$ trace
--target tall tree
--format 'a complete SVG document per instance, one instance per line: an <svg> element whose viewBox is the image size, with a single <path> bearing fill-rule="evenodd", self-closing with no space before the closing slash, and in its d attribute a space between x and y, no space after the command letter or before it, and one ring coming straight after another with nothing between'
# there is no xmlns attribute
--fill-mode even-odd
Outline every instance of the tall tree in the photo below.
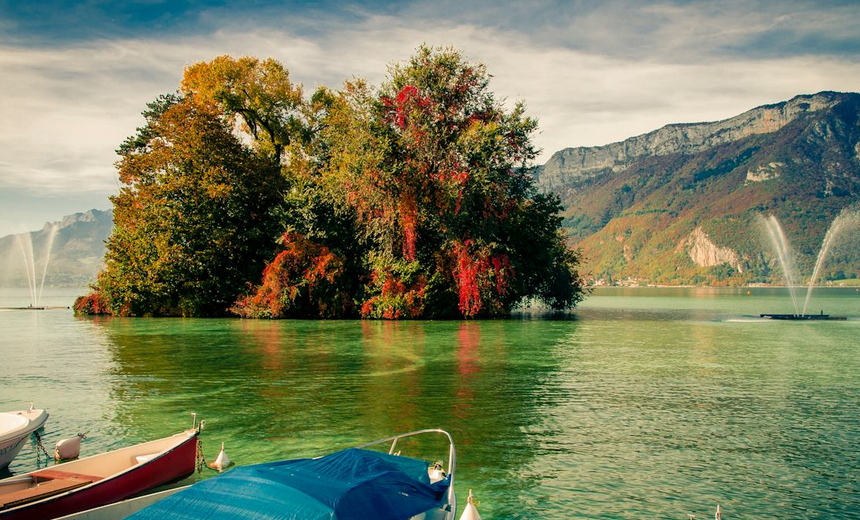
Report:
<svg viewBox="0 0 860 520"><path fill-rule="evenodd" d="M465 61L458 51L421 48L408 63L392 66L389 80L377 91L358 79L337 93L321 88L307 101L278 61L224 56L187 68L182 84L183 95L164 96L148 106L146 126L119 146L121 193L113 198L115 223L96 293L80 301L81 312L109 312L126 315L219 315L229 311L247 317L333 317L361 315L376 318L505 316L517 302L534 298L558 309L573 307L583 298L577 256L561 239L558 200L536 192L529 170L535 151L530 138L537 126L520 103L508 111L488 88L490 77L483 66ZM250 147L235 133L237 121L253 141Z"/></svg>
<svg viewBox="0 0 860 520"><path fill-rule="evenodd" d="M209 62L200 62L186 69L182 83L183 92L193 95L196 102L222 112L231 118L239 117L244 130L252 136L256 147L280 163L286 150L294 143L306 143L310 138L307 109L308 105L304 103L301 85L293 84L290 80L288 71L281 63L273 59L260 60L252 57L235 58L228 56L220 56Z"/></svg>
<svg viewBox="0 0 860 520"><path fill-rule="evenodd" d="M348 84L331 110L325 136L331 154L323 174L329 190L356 215L371 250L367 260L370 278L361 314L376 317L505 315L513 305L527 298L539 299L556 309L572 307L582 298L582 286L576 270L578 256L566 246L559 232L558 200L536 192L528 167L536 152L530 140L537 122L525 116L521 102L508 112L488 88L490 78L483 65L466 62L457 50L421 47L408 63L392 67L390 77L378 93L361 81Z"/></svg>
<svg viewBox="0 0 860 520"><path fill-rule="evenodd" d="M283 197L284 185L275 161L252 151L233 134L228 123L215 112L187 97L174 97L159 98L145 113L148 123L120 147L119 176L123 185L119 194L113 197L115 229L107 243L106 266L98 277L98 287L115 315L223 315L247 284L257 279L265 259L271 254L273 238L279 232L271 210Z"/></svg>

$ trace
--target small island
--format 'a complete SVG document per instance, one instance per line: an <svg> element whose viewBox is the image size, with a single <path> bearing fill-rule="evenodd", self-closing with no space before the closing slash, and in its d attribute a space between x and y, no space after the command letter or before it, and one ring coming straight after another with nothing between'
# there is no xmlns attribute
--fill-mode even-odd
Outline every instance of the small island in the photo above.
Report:
<svg viewBox="0 0 860 520"><path fill-rule="evenodd" d="M112 200L115 227L107 243L105 266L89 294L75 301L76 313L128 316L239 316L247 318L462 318L506 316L520 301L539 302L555 310L571 309L584 297L578 255L562 238L559 198L536 189L531 164L537 153L531 138L538 125L518 102L510 111L488 88L490 76L483 65L466 61L458 50L420 47L409 61L391 66L388 79L377 88L360 79L347 82L339 92L322 86L308 97L280 63L272 59L222 57L187 67L179 92L158 97L143 114L147 123L120 145L118 167L121 190Z"/></svg>

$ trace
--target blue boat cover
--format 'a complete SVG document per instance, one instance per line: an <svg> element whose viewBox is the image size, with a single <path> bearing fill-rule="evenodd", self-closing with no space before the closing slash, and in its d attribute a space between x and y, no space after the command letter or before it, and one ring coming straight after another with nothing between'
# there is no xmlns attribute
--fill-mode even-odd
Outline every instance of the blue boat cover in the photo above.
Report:
<svg viewBox="0 0 860 520"><path fill-rule="evenodd" d="M439 506L444 502L450 479L430 484L427 461L351 448L316 459L297 459L236 468L222 475L199 483L160 501L127 518L137 520L176 520L195 519L218 520L264 519L293 520L402 520Z"/></svg>

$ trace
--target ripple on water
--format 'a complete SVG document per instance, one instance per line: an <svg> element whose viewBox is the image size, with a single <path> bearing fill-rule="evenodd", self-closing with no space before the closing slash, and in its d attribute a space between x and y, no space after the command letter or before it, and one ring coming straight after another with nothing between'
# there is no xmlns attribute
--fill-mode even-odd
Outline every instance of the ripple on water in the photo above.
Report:
<svg viewBox="0 0 860 520"><path fill-rule="evenodd" d="M726 518L814 518L842 520L858 518L860 366L854 331L858 322L780 325L746 318L780 303L768 294L757 300L741 295L680 296L666 291L641 301L630 295L591 300L575 320L381 323L353 322L253 322L234 320L79 320L66 313L0 314L0 353L4 355L1 407L22 408L35 397L51 410L46 444L85 429L91 431L84 448L88 454L171 433L187 426L192 409L208 420L203 447L212 458L223 439L232 458L241 464L323 453L414 428L445 427L458 442L458 488L461 500L470 487L476 492L483 518L561 519L710 517L719 502ZM826 302L828 311L860 316L860 304L839 294ZM27 447L12 469L19 472L35 464L34 452Z"/></svg>

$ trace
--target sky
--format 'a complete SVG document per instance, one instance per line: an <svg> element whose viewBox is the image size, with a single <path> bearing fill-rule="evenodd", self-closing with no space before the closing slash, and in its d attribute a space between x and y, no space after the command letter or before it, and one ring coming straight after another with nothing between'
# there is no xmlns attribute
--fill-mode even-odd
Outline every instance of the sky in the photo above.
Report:
<svg viewBox="0 0 860 520"><path fill-rule="evenodd" d="M421 45L460 48L469 60L483 62L493 77L490 89L510 103L522 99L541 127L533 140L542 151L536 162L541 165L555 152L566 147L603 145L645 133L671 123L722 120L758 106L824 90L860 91L860 5L855 1L620 1L462 0L369 2L231 0L37 1L0 0L0 236L36 229L71 213L110 208L109 196L120 190L115 168L117 146L144 123L140 112L158 95L176 90L186 66L224 54L276 58L309 93L322 84L336 89L355 76L377 85L385 80L389 64L405 60Z"/></svg>

